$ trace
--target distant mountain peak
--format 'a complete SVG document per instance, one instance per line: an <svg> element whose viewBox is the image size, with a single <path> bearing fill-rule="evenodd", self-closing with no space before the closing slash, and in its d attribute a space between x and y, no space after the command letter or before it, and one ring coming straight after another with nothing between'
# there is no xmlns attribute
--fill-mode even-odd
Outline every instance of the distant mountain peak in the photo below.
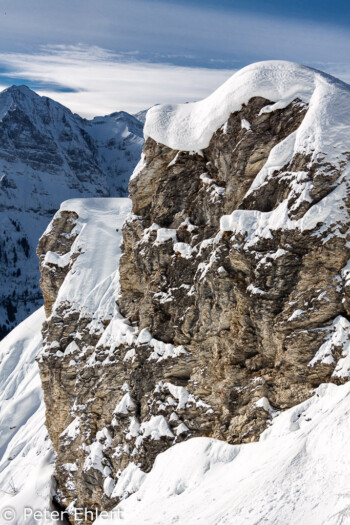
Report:
<svg viewBox="0 0 350 525"><path fill-rule="evenodd" d="M143 144L143 124L126 112L117 112L111 115L88 120L72 113L70 109L47 97L41 96L25 85L12 85L0 93L0 310L0 338L43 303L38 285L38 265L35 252L38 239L45 229L53 214L64 200L76 197L126 196L128 192L128 182L131 174L140 157Z"/></svg>
<svg viewBox="0 0 350 525"><path fill-rule="evenodd" d="M4 92L20 92L27 95L29 94L33 94L37 95L37 93L26 85L22 84L23 85L15 85L15 84L5 89Z"/></svg>
<svg viewBox="0 0 350 525"><path fill-rule="evenodd" d="M13 85L0 92L0 100L5 96L6 96L10 95L13 99L17 100L19 96L21 99L28 98L35 99L39 100L38 99L42 98L41 96L27 86L25 85Z"/></svg>

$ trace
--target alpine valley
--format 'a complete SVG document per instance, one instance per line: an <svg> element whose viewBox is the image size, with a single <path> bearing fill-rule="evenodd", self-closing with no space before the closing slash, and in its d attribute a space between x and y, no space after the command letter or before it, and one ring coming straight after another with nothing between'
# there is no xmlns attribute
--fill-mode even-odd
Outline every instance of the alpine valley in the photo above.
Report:
<svg viewBox="0 0 350 525"><path fill-rule="evenodd" d="M23 87L9 89L1 94L2 221L4 234L1 264L3 293L28 286L27 303L5 326L11 327L40 303L33 260L36 242L44 304L7 335L0 344L0 485L2 504L14 510L17 525L39 523L26 509L64 511L63 519L46 517L42 524L106 525L193 525L337 525L350 523L350 458L346 447L350 429L350 86L320 71L288 61L257 62L239 71L209 97L197 103L153 106L147 113L144 126L135 118L122 112L88 121ZM8 316L15 310L3 304Z"/></svg>

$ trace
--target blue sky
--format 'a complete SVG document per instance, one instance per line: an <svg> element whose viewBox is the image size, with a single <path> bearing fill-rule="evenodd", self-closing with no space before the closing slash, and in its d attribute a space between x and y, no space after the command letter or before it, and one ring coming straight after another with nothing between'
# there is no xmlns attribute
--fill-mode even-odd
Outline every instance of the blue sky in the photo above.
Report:
<svg viewBox="0 0 350 525"><path fill-rule="evenodd" d="M330 22L337 23L341 25L348 25L350 22L350 10L348 6L348 2L344 0L335 0L333 3L328 0L295 0L291 1L263 0L218 0L216 3L211 0L170 0L168 3L206 7L212 7L216 9L221 9L234 11L241 10L254 14L258 13L270 15L308 19L315 21L330 23Z"/></svg>
<svg viewBox="0 0 350 525"><path fill-rule="evenodd" d="M85 116L107 113L121 109L133 112L160 102L179 102L193 100L206 96L236 70L252 62L271 59L293 60L322 69L350 82L350 6L346 1L300 0L287 1L263 0L171 0L165 1L151 0L0 0L0 87L24 83L41 93L51 96Z"/></svg>

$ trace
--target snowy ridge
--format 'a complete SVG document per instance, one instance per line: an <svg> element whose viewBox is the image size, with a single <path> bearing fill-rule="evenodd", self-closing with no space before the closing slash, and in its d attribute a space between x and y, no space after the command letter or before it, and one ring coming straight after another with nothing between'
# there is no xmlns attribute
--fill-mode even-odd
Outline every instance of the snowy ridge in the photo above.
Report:
<svg viewBox="0 0 350 525"><path fill-rule="evenodd" d="M334 146L343 151L349 151L350 141L350 132L341 137L337 134L337 130L349 127L349 113L350 89L348 85L320 71L291 62L279 61L266 61L252 64L238 71L211 95L202 101L187 104L155 106L148 111L144 131L145 138L151 137L156 141L177 150L190 151L198 151L207 147L214 132L224 124L231 113L237 111L253 97L263 97L275 103L265 107L264 112L286 107L292 100L298 99L310 104L310 109L296 140L295 150L305 153L316 152L324 152Z"/></svg>
<svg viewBox="0 0 350 525"><path fill-rule="evenodd" d="M250 525L254 523L314 525L332 525L348 523L350 510L349 496L350 476L350 459L344 448L346 437L350 431L349 407L350 387L349 383L342 386L322 384L311 399L282 413L275 418L270 428L263 433L259 442L242 445L232 445L209 438L194 438L174 446L158 456L151 472L145 475L132 464L124 471L115 488L115 492L121 495L136 491L117 507L125 525L143 524L161 525L197 523L201 525ZM94 525L118 525L118 519L97 519Z"/></svg>
<svg viewBox="0 0 350 525"><path fill-rule="evenodd" d="M60 258L56 263L59 267L63 257L67 260L74 254L79 254L67 275L60 289L54 306L53 311L63 302L70 303L72 309L80 312L82 316L92 316L98 311L101 316L111 315L113 311L114 294L110 295L110 289L115 283L115 272L117 271L120 257L121 230L123 223L131 208L131 202L125 198L107 198L103 199L73 199L63 202L57 215L65 211L74 211L79 217L71 234L79 233L69 252ZM50 252L52 260L58 255ZM50 233L50 224L44 234Z"/></svg>

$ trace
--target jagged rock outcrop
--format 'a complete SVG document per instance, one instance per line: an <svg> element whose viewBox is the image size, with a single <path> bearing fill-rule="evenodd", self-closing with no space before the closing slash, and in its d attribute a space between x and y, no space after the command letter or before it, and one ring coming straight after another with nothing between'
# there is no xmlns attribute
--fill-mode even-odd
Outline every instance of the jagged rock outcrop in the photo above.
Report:
<svg viewBox="0 0 350 525"><path fill-rule="evenodd" d="M25 86L13 86L0 93L0 292L0 339L42 304L42 296L38 285L39 277L36 253L38 239L63 200L75 197L126 196L129 178L139 158L143 146L142 123L131 115L121 112L91 120L83 119L60 104L46 97L41 97Z"/></svg>
<svg viewBox="0 0 350 525"><path fill-rule="evenodd" d="M241 71L222 87L210 101L210 113L202 106L203 132L196 134L195 119L199 105L152 108L146 122L147 139L141 160L130 182L132 211L124 223L119 285L116 219L121 203L111 203L107 211L87 209L88 204L66 203L40 242L39 252L48 318L43 330L45 348L39 360L47 410L47 426L57 454L57 500L62 507L112 508L125 493L116 483L121 471L134 463L147 472L159 452L180 441L195 436L211 436L234 444L257 440L276 413L305 400L321 382L343 383L350 375L348 260L350 255L348 206L350 133L347 117L350 112L349 87L319 72L291 64L278 62L254 65ZM188 151L175 149L187 142ZM213 132L206 138L207 129L215 125ZM118 230L122 220L119 210Z"/></svg>
<svg viewBox="0 0 350 525"><path fill-rule="evenodd" d="M341 357L344 344L334 345L333 361L325 364L320 358L308 366L325 340L331 336L338 322L348 329L345 287L339 285L339 277L349 258L346 240L335 237L324 243L324 236L314 236L316 227L306 230L277 228L266 238L255 233L252 243L245 232L236 234L228 229L220 232L220 218L237 210L254 210L268 214L287 199L292 218L302 216L310 207L331 192L341 173L337 167L317 165L308 168L310 158L297 156L273 173L273 179L247 195L253 180L265 163L272 148L297 130L308 108L296 100L284 109L260 114L261 109L272 102L256 97L242 110L231 115L225 126L214 134L208 147L199 155L174 151L149 139L144 149L145 165L142 172L130 184L134 218L126 222L123 231L124 252L120 268L122 293L119 302L121 313L162 341L185 347L189 354L182 374L167 372L173 381L179 375L190 394L199 396L212 408L215 415L211 418L209 435L233 443L256 440L275 410L285 409L305 399L314 387L327 380L342 381L342 374L334 373L334 365ZM290 187L293 177L300 177L300 172L311 181L316 181L313 199L299 204ZM193 433L202 432L196 419L185 423ZM249 121L249 130L240 124ZM328 176L319 175L326 167Z"/></svg>

